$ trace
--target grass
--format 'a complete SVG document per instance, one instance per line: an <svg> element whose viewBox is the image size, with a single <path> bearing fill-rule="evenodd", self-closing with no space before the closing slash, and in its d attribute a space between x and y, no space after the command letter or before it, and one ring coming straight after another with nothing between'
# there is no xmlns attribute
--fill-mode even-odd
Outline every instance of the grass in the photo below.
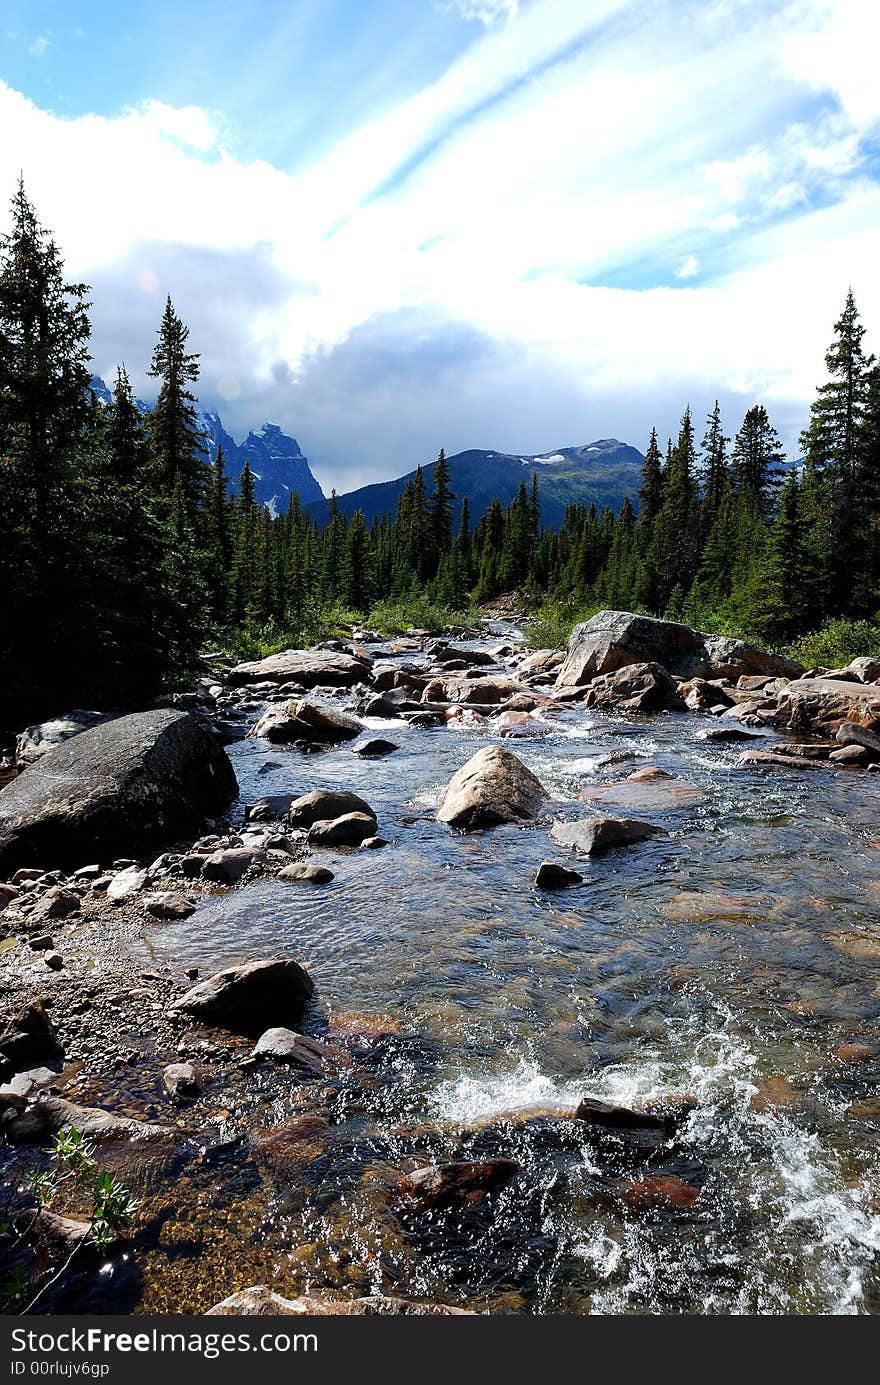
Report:
<svg viewBox="0 0 880 1385"><path fill-rule="evenodd" d="M826 622L817 630L805 635L793 643L787 652L807 667L818 665L831 668L844 667L855 657L868 656L880 658L880 619L865 619L855 620L836 618Z"/></svg>
<svg viewBox="0 0 880 1385"><path fill-rule="evenodd" d="M459 610L430 600L427 596L408 595L400 598L389 598L374 604L364 619L365 626L381 634L396 635L412 628L441 632L451 627L472 625L479 619L481 614L477 608Z"/></svg>

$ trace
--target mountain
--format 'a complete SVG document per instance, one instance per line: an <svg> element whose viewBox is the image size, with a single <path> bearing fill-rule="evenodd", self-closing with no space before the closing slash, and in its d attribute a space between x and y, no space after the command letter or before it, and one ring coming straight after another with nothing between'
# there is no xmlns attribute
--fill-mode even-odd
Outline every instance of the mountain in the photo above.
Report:
<svg viewBox="0 0 880 1385"><path fill-rule="evenodd" d="M203 452L210 463L214 463L218 445L222 445L230 492L238 492L240 474L247 459L255 478L255 498L275 515L286 512L290 496L294 492L298 493L304 506L326 505L322 491L311 471L308 462L295 439L285 434L278 425L266 422L258 432L251 431L242 444L238 444L225 429L219 414L199 409L197 417L198 425L207 439ZM90 387L101 404L109 405L113 394L99 376L91 376ZM150 406L137 399L138 408L145 414L150 412Z"/></svg>
<svg viewBox="0 0 880 1385"><path fill-rule="evenodd" d="M448 458L452 490L456 496L454 523L458 522L462 499L468 498L472 522L480 518L496 495L504 506L515 498L522 480L530 488L533 475L537 473L543 523L558 529L567 505L577 503L611 506L617 511L628 493L635 507L644 457L637 449L616 439L601 439L587 445L562 447L551 453L530 456L472 449ZM368 485L337 497L341 511L348 516L361 509L368 524L376 517L393 516L402 493L415 476L415 470L397 479ZM310 503L308 507L319 521L327 517L326 501ZM435 463L423 467L426 485L430 492Z"/></svg>

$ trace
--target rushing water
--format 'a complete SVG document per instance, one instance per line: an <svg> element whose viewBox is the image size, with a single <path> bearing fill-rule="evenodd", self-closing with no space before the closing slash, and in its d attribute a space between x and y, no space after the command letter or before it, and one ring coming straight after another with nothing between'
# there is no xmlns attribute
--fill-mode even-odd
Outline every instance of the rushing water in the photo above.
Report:
<svg viewBox="0 0 880 1385"><path fill-rule="evenodd" d="M300 1284L321 1284L329 1262L360 1266L360 1287L530 1312L872 1312L880 1308L880 1058L836 1051L846 1044L880 1045L880 864L876 777L862 772L737 768L739 746L707 745L696 734L708 721L688 714L616 719L577 707L554 716L551 734L509 742L552 794L546 820L464 836L435 821L436 794L489 735L482 729L415 729L398 720L367 725L401 746L384 760L362 760L345 747L311 755L248 740L229 747L245 802L268 795L344 786L368 798L391 845L382 851L322 853L336 879L320 889L265 881L209 900L185 923L155 930L149 948L158 959L210 969L247 957L293 954L318 983L311 1028L372 1015L393 1034L380 1047L373 1095L352 1100L344 1138L306 1169L304 1194L249 1193L234 1215L254 1218L285 1275L306 1243L309 1270ZM702 790L681 808L634 812L668 828L668 836L582 863L583 885L551 894L536 890L533 877L542 858L568 859L548 838L550 819L594 812L575 795L656 765ZM606 1190L632 1159L623 1146L586 1141L574 1122L557 1120L588 1093L627 1104L671 1093L688 1093L699 1101L671 1149L652 1154L653 1166L699 1185L700 1201L686 1209L625 1209ZM377 1191L382 1178L425 1158L476 1153L515 1153L525 1173L471 1215L399 1226Z"/></svg>

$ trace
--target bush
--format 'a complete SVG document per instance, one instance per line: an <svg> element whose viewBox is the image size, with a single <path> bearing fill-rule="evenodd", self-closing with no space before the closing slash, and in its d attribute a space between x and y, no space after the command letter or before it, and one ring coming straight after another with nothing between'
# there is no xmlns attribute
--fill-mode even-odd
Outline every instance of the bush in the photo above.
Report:
<svg viewBox="0 0 880 1385"><path fill-rule="evenodd" d="M405 596L388 598L373 605L364 620L366 626L382 634L399 634L410 628L442 631L454 626L464 626L475 623L481 616L475 607L468 610L457 610L449 606L432 601L426 595L410 594Z"/></svg>
<svg viewBox="0 0 880 1385"><path fill-rule="evenodd" d="M854 620L842 618L831 619L817 630L805 635L791 645L788 653L807 667L817 665L835 668L845 666L854 658L862 656L880 657L880 617L873 619L862 619Z"/></svg>
<svg viewBox="0 0 880 1385"><path fill-rule="evenodd" d="M589 619L603 608L597 604L585 606L573 599L547 600L537 611L535 620L528 625L526 632L529 645L534 649L562 649L566 647L573 628L577 624Z"/></svg>

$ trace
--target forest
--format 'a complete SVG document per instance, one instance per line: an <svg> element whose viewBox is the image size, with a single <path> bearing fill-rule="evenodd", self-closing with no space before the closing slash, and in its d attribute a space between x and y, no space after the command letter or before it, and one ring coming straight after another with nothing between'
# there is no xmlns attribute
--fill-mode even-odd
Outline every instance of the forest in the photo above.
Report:
<svg viewBox="0 0 880 1385"><path fill-rule="evenodd" d="M196 416L199 357L169 297L148 370L156 385L156 407L144 415L120 364L110 405L101 405L90 388L88 285L67 282L62 256L20 184L13 198L10 230L0 243L0 728L78 705L138 707L186 681L208 645L246 656L320 641L357 617L384 630L449 623L507 592L538 617L537 641L563 642L575 620L605 606L681 619L709 631L742 635L828 662L876 647L880 583L880 367L863 346L865 331L851 290L837 322L797 459L787 459L765 405L750 407L735 434L728 437L717 402L701 428L686 406L677 437L663 445L652 431L639 490L619 510L571 505L558 532L541 527L537 480L505 509L496 499L483 516L464 512L454 533L449 475L442 450L429 489L420 469L391 516L367 526L361 513L345 520L331 496L329 520L321 529L293 495L288 513L275 517L256 503L247 464L231 497L221 449L209 465Z"/></svg>

